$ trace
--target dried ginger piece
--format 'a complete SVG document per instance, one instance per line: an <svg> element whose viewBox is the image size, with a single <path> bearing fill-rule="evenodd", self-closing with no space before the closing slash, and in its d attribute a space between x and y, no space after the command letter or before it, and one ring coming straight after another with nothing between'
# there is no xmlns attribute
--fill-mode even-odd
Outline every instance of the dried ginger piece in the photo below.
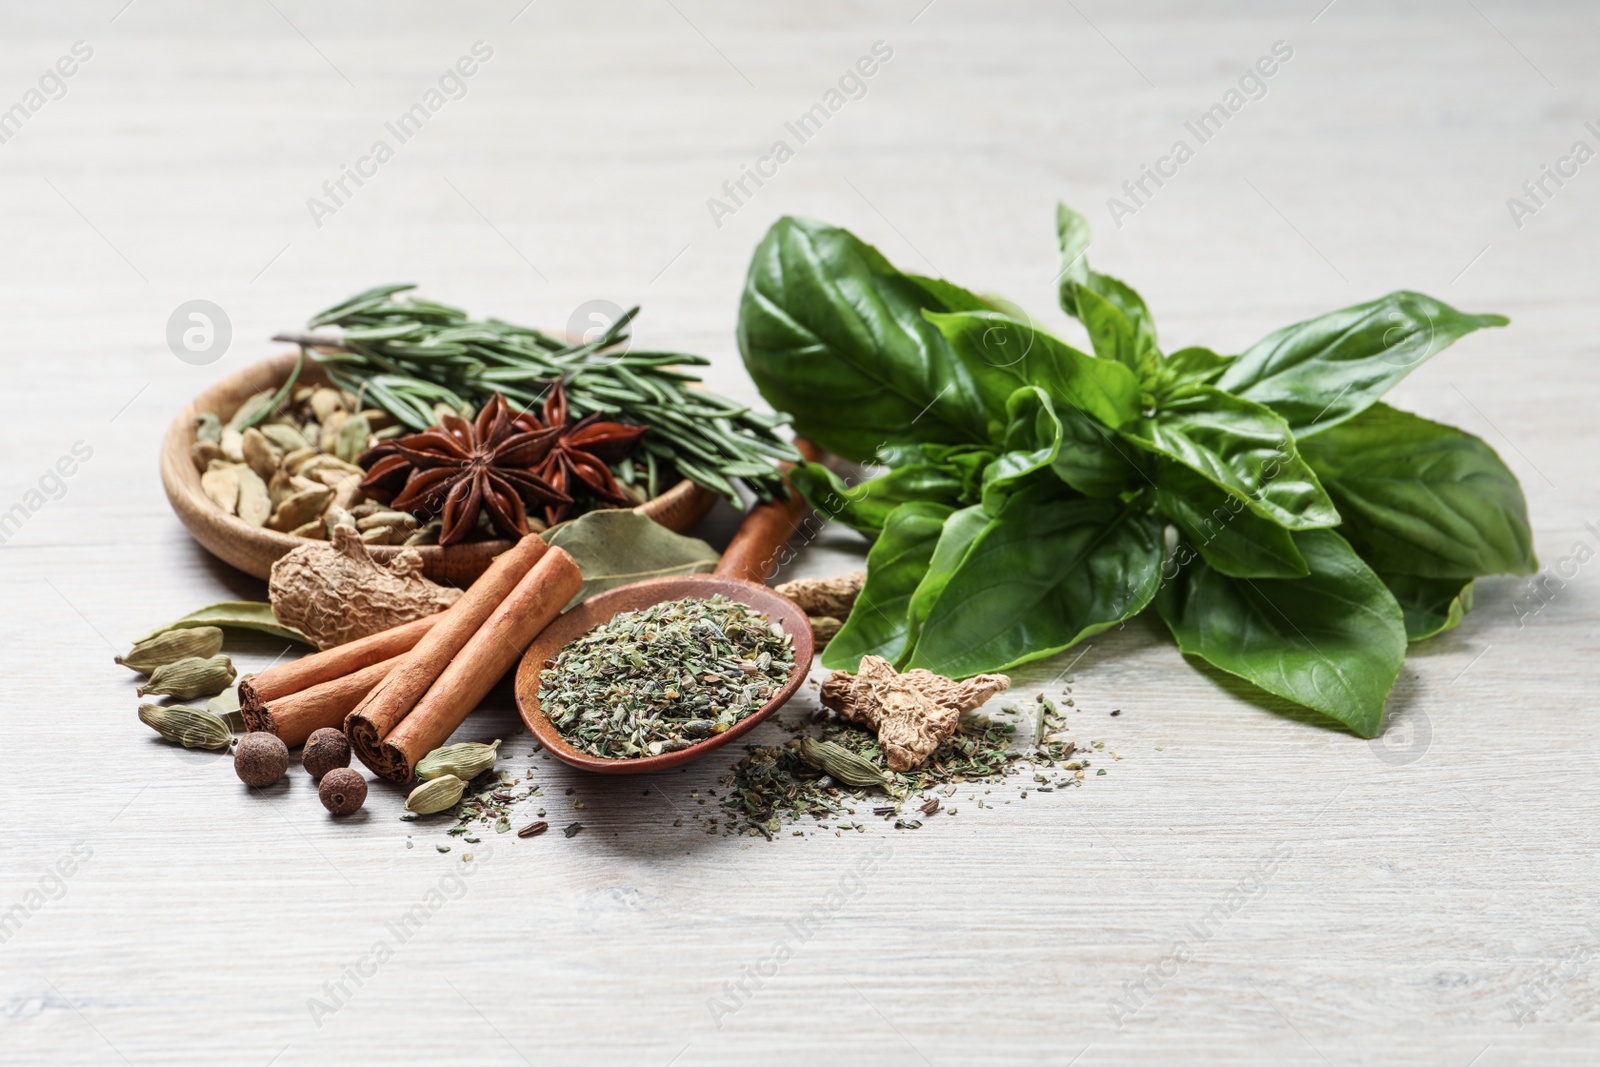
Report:
<svg viewBox="0 0 1600 1067"><path fill-rule="evenodd" d="M863 570L829 578L798 579L777 585L774 591L794 601L809 616L843 620L849 615L867 576Z"/></svg>
<svg viewBox="0 0 1600 1067"><path fill-rule="evenodd" d="M820 700L848 720L875 730L891 771L904 772L921 764L945 738L954 733L962 716L1011 686L1008 675L981 675L959 682L919 668L900 674L882 657L870 655L862 657L858 675L836 670L821 687Z"/></svg>
<svg viewBox="0 0 1600 1067"><path fill-rule="evenodd" d="M386 565L374 560L355 526L339 525L332 529L331 543L314 543L298 546L273 564L268 592L277 620L308 634L322 650L445 610L463 595L461 590L436 584L421 576L423 557L413 549L402 550Z"/></svg>

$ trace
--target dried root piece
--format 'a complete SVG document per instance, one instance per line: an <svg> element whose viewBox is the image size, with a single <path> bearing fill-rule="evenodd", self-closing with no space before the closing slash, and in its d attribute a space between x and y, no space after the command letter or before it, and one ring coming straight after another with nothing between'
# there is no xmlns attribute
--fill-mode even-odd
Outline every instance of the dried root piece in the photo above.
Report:
<svg viewBox="0 0 1600 1067"><path fill-rule="evenodd" d="M359 531L353 526L340 524L329 530L331 542L298 546L274 564L268 588L274 612L280 622L300 629L324 649L419 619L449 607L462 595L461 590L438 585L421 576L422 557L414 551L401 551L387 566L372 559Z"/></svg>
<svg viewBox="0 0 1600 1067"><path fill-rule="evenodd" d="M829 617L840 620L847 618L867 576L863 570L836 577L817 579L798 579L775 586L776 592L794 601L809 616Z"/></svg>
<svg viewBox="0 0 1600 1067"><path fill-rule="evenodd" d="M961 716L1011 686L1006 675L982 675L959 682L919 668L902 674L879 656L863 656L857 676L838 670L821 686L820 701L850 721L874 730L885 753L889 768L900 773L920 765L944 739L955 732Z"/></svg>

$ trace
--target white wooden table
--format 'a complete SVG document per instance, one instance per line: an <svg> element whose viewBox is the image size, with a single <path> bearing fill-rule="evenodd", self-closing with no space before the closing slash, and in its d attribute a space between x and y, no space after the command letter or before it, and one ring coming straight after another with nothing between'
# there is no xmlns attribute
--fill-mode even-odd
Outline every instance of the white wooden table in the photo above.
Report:
<svg viewBox="0 0 1600 1067"><path fill-rule="evenodd" d="M560 328L586 299L644 304L640 342L708 353L717 390L753 399L732 339L738 290L754 242L780 213L806 213L851 227L908 267L1008 295L1054 326L1052 204L1066 197L1094 220L1096 264L1142 288L1168 341L1235 349L1278 325L1406 286L1515 323L1467 340L1408 379L1396 401L1486 437L1524 481L1544 563L1600 547L1595 426L1600 162L1583 166L1517 226L1506 203L1600 121L1593 5L1472 0L1239 3L897 1L880 5L498 0L471 5L97 0L9 7L0 20L0 110L85 43L0 149L0 298L8 381L0 430L0 507L27 510L0 550L0 812L0 1058L8 1063L265 1064L362 1063L1279 1063L1588 1064L1600 1057L1600 932L1595 925L1598 570L1573 563L1534 612L1518 580L1484 580L1468 623L1411 655L1390 705L1398 733L1374 745L1263 709L1217 675L1196 671L1144 620L1017 676L1024 697L1075 664L1073 734L1121 755L1083 788L933 819L921 830L750 842L673 826L727 767L721 759L651 783L598 781L536 761L552 825L583 820L581 836L486 840L472 863L432 848L442 833L398 822L399 795L377 787L363 818L335 824L298 771L267 799L242 789L223 758L171 750L136 722L131 677L110 661L136 632L214 600L264 594L193 545L166 506L156 475L156 445L172 413L210 381L278 350L264 339L363 286L401 279L475 310ZM1265 87L1117 229L1105 204L1281 40L1293 51ZM193 298L223 307L234 337L217 363L188 366L167 348L167 316ZM806 144L785 130L881 40L892 55ZM386 130L480 40L492 53L404 144ZM862 554L852 534L827 530L793 570L834 574ZM794 154L735 205L724 192L781 139ZM730 1014L714 1001L786 943L792 953ZM481 740L510 734L515 713L502 692L461 731ZM322 190L349 166L370 175L335 202ZM820 905L828 918L802 943L786 924ZM428 918L402 943L389 926L420 903ZM847 872L872 855L862 891L834 901ZM44 476L75 447L93 454L58 481ZM258 668L279 651L265 643L239 659ZM526 736L509 743L511 766L527 766ZM394 157L362 164L380 137Z"/></svg>

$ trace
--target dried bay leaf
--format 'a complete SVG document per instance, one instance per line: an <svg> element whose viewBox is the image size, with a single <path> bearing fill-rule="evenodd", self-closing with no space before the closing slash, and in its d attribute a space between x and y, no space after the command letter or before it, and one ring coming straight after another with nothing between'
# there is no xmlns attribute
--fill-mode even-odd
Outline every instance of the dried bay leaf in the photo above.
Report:
<svg viewBox="0 0 1600 1067"><path fill-rule="evenodd" d="M310 645L314 643L298 629L282 625L274 615L270 604L265 602L221 602L200 609L170 623L152 630L136 640L136 644L173 629L209 626L252 630Z"/></svg>
<svg viewBox="0 0 1600 1067"><path fill-rule="evenodd" d="M644 579L675 575L707 573L715 568L721 555L704 541L673 532L644 515L628 509L600 509L546 531L543 536L550 545L565 549L579 565L585 582L570 607L599 592Z"/></svg>

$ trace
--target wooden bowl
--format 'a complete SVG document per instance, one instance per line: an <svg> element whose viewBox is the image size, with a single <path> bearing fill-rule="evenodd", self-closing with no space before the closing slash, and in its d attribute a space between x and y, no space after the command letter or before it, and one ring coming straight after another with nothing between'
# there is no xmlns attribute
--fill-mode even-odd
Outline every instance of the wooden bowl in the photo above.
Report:
<svg viewBox="0 0 1600 1067"><path fill-rule="evenodd" d="M238 569L262 579L268 578L272 564L298 545L316 542L252 525L218 507L202 492L200 476L189 455L196 438L195 417L209 410L226 422L248 398L265 390L277 390L291 372L298 354L290 353L253 365L217 383L190 403L171 424L163 443L160 463L162 480L170 503L189 532L205 549ZM414 546L423 558L425 575L434 581L464 587L481 575L493 558L511 547L511 541L501 539L448 546ZM686 479L635 509L680 534L690 528L710 509L715 495ZM320 366L308 360L300 379L303 385L330 385ZM371 555L386 563L402 546L371 546Z"/></svg>
<svg viewBox="0 0 1600 1067"><path fill-rule="evenodd" d="M692 575L650 579L613 589L589 598L556 620L538 635L523 657L515 678L515 693L520 715L535 739L554 756L573 767L604 774L625 775L668 770L699 758L752 731L792 697L808 674L814 650L812 630L808 618L797 604L766 586L739 579L709 575ZM710 597L718 594L753 607L781 625L791 638L795 661L788 678L771 700L726 731L679 751L632 759L598 757L577 749L564 738L540 707L538 695L542 670L568 643L620 613L642 609L664 601L690 597Z"/></svg>

